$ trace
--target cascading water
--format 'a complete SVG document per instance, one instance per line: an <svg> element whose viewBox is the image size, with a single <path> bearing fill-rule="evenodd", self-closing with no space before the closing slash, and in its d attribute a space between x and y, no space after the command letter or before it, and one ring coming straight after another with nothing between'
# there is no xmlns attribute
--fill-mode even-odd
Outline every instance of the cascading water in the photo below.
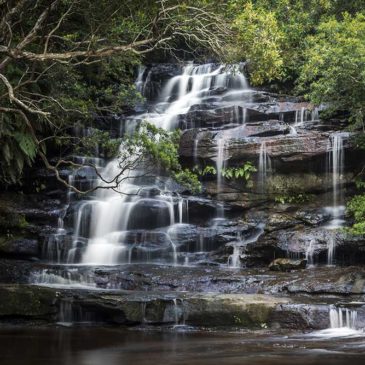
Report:
<svg viewBox="0 0 365 365"><path fill-rule="evenodd" d="M225 158L225 140L224 138L220 138L218 139L217 140L217 156L216 163L217 185L217 197L219 201L219 196L221 192L222 188L223 173ZM223 218L224 216L224 206L223 202L218 204L217 213L217 217L219 218Z"/></svg>
<svg viewBox="0 0 365 365"><path fill-rule="evenodd" d="M348 134L342 133L336 133L331 136L328 157L328 174L332 181L332 206L326 207L326 211L331 215L331 220L327 226L326 224L326 229L333 230L333 231L328 240L327 246L328 250L327 261L329 265L333 265L333 261L336 247L336 234L335 230L341 228L345 222L343 218L345 212L345 208L343 198L343 193L340 185L343 177L345 156L344 151L343 141L345 137L348 137Z"/></svg>
<svg viewBox="0 0 365 365"><path fill-rule="evenodd" d="M305 253L305 258L307 262L308 266L312 266L314 263L313 257L314 251L314 241L315 240L311 239Z"/></svg>
<svg viewBox="0 0 365 365"><path fill-rule="evenodd" d="M270 157L267 151L266 141L262 141L260 147L259 157L258 174L258 185L261 193L264 193L266 189L266 182L268 175L268 173L271 169L271 162Z"/></svg>
<svg viewBox="0 0 365 365"><path fill-rule="evenodd" d="M188 212L184 213L184 207L188 207L187 200L169 191L166 181L143 178L143 167L131 171L125 172L117 189L100 189L88 200L79 202L75 219L72 246L66 254L66 259L69 263L98 264L111 265L120 263L143 262L164 262L177 264L181 255L179 245L174 240L186 227ZM157 102L150 108L152 112L139 114L128 118L125 130L128 133L143 120L167 130L184 127L184 117L192 108L205 103L214 95L215 100L220 101L220 106L230 106L234 108L233 121L239 124L244 117L239 110L243 108L241 96L248 88L244 75L237 70L214 64L199 65L187 64L182 70L181 74L173 77L168 81L157 97ZM151 71L141 66L136 83L136 88L144 95L148 94ZM224 137L218 143L217 174L218 192L221 187L222 169L224 165ZM112 180L119 172L118 160L113 160L101 169L101 175L107 180ZM217 216L223 216L222 209ZM123 154L123 144L119 150ZM187 262L183 256L181 263ZM95 183L103 185L100 180Z"/></svg>
<svg viewBox="0 0 365 365"><path fill-rule="evenodd" d="M256 242L259 238L264 232L265 225L261 222L255 229L248 237L244 238L242 236L240 233L238 233L237 242L232 243L231 246L233 248L233 252L228 258L228 266L232 268L241 268L241 259L248 244Z"/></svg>
<svg viewBox="0 0 365 365"><path fill-rule="evenodd" d="M295 115L294 124L289 126L290 130L290 135L297 135L298 133L298 129L304 127L305 123L310 121L313 122L317 121L319 118L319 108L316 107L312 109L306 109L308 108L302 106L301 108L296 110Z"/></svg>
<svg viewBox="0 0 365 365"><path fill-rule="evenodd" d="M340 307L336 307L335 305L329 305L329 321L330 327L324 330L318 331L313 334L316 337L325 338L348 337L352 337L363 336L363 330L359 329L358 316L357 310Z"/></svg>
<svg viewBox="0 0 365 365"><path fill-rule="evenodd" d="M331 306L329 315L330 317L330 327L333 328L342 328L344 327L357 330L357 311L355 310L351 310L344 308L340 308L332 307Z"/></svg>

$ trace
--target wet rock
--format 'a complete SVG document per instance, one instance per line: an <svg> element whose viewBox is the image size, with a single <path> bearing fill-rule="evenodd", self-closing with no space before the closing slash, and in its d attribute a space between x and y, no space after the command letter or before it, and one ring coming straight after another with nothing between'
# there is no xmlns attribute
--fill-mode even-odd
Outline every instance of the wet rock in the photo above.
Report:
<svg viewBox="0 0 365 365"><path fill-rule="evenodd" d="M33 264L21 262L13 268L3 260L0 269L0 274L5 276L5 280L18 280L30 279L32 283L59 285L63 288L65 284L71 288L81 284L86 287L104 289L116 289L159 292L176 291L230 293L248 293L278 294L282 293L294 295L301 294L317 296L335 295L343 297L361 295L365 294L365 270L360 266L342 267L314 266L304 270L297 270L286 272L269 270L267 266L262 268L238 268L234 270L223 266L172 266L151 264L147 265L139 264L127 264L109 267L81 266L48 266L37 263ZM32 275L28 274L32 269Z"/></svg>
<svg viewBox="0 0 365 365"><path fill-rule="evenodd" d="M14 256L18 258L25 257L38 257L40 252L39 244L37 240L24 238L11 238L0 237L0 255Z"/></svg>
<svg viewBox="0 0 365 365"><path fill-rule="evenodd" d="M295 217L299 220L303 222L308 225L315 226L322 224L330 219L330 214L325 212L324 210L314 210L308 209L306 210L301 210L297 212L296 211Z"/></svg>
<svg viewBox="0 0 365 365"><path fill-rule="evenodd" d="M323 298L307 303L308 297L295 297L290 299L278 296L258 294L233 294L174 292L119 291L42 288L34 286L20 285L1 285L0 290L1 297L0 308L0 321L20 321L25 322L44 321L54 323L58 321L72 323L80 325L85 322L106 323L117 325L133 325L137 324L156 325L184 324L193 326L210 328L215 327L229 327L253 329L265 328L306 330L313 329L323 329L329 327L329 313L330 305L336 304L342 307L351 306L351 302L347 304L332 298ZM361 304L356 304L358 309L359 323L364 323L365 311L361 308Z"/></svg>
<svg viewBox="0 0 365 365"><path fill-rule="evenodd" d="M190 325L210 327L223 326L235 326L249 328L257 328L268 321L278 304L288 303L288 299L261 295L237 294L207 294L177 293L129 292L125 291L113 292L95 292L84 290L65 290L35 287L36 286L2 285L0 289L1 300L0 305L0 319L46 320L51 322L56 320L75 322L87 320L117 324L130 324L143 323L154 324L185 323Z"/></svg>
<svg viewBox="0 0 365 365"><path fill-rule="evenodd" d="M54 320L55 315L57 311L55 304L57 296L57 292L53 289L21 285L0 285L0 295L1 299L0 304L0 319L45 320L50 321Z"/></svg>
<svg viewBox="0 0 365 365"><path fill-rule="evenodd" d="M31 273L37 270L37 264L30 261L18 260L13 258L9 259L0 259L0 284L13 284L17 283L20 284L24 284L28 283L31 276Z"/></svg>
<svg viewBox="0 0 365 365"><path fill-rule="evenodd" d="M224 138L225 142L224 147L224 157L226 166L233 166L246 161L250 161L256 164L258 163L262 144L264 142L266 147L267 155L270 159L276 171L295 173L296 172L323 173L323 164L329 148L329 134L315 131L307 131L301 134L295 135L287 134L287 125L277 121L271 121L266 123L249 124L221 131L214 131L195 129L186 131L182 134L180 145L180 155L187 159L192 159L196 154L200 160L203 160L214 165L218 154L217 140ZM351 143L349 139L344 139L344 149L348 151L351 147Z"/></svg>
<svg viewBox="0 0 365 365"><path fill-rule="evenodd" d="M284 272L288 271L305 269L307 264L307 260L296 260L281 258L275 260L269 265L269 269L273 271L284 271Z"/></svg>
<svg viewBox="0 0 365 365"><path fill-rule="evenodd" d="M270 326L276 328L283 328L296 330L300 329L303 330L314 329L318 330L328 328L330 324L329 321L329 309L328 305L295 304L284 304L279 306L270 319Z"/></svg>

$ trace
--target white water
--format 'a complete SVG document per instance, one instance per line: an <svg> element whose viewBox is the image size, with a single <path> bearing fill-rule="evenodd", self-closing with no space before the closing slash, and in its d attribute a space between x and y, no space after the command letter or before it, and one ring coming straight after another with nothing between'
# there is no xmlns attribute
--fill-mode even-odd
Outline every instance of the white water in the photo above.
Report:
<svg viewBox="0 0 365 365"><path fill-rule="evenodd" d="M342 182L343 178L345 155L343 144L343 140L348 137L348 133L336 133L330 137L330 141L328 157L328 173L332 181L332 205L325 208L326 211L331 215L331 219L325 228L334 231L330 236L327 245L328 252L327 257L327 261L328 265L333 265L336 246L336 230L342 227L345 223L344 218L345 210L343 193L343 189L339 186Z"/></svg>
<svg viewBox="0 0 365 365"><path fill-rule="evenodd" d="M233 252L228 258L228 267L235 268L240 268L241 266L241 258L244 257L244 252L247 245L251 243L255 243L264 232L265 225L263 223L259 223L261 224L258 224L255 230L248 238L244 239L240 233L237 236L237 242L232 243Z"/></svg>
<svg viewBox="0 0 365 365"><path fill-rule="evenodd" d="M259 181L258 180L260 192L263 193L265 192L266 181L268 176L268 173L271 169L271 160L267 150L266 142L262 141L261 143L259 157L258 175Z"/></svg>
<svg viewBox="0 0 365 365"><path fill-rule="evenodd" d="M331 306L329 315L330 317L330 327L333 328L339 328L346 327L352 329L356 329L357 323L357 311L354 310L350 310L346 308L338 308L332 307Z"/></svg>
<svg viewBox="0 0 365 365"><path fill-rule="evenodd" d="M364 331L358 328L357 317L357 311L352 309L337 307L331 305L329 308L329 316L330 328L312 333L310 336L321 338L326 338L349 337L355 337L364 336Z"/></svg>
<svg viewBox="0 0 365 365"><path fill-rule="evenodd" d="M304 108L306 107L300 107L302 108L296 110L294 124L289 126L290 130L290 135L294 136L298 134L298 129L304 127L306 122L310 122L309 121L313 122L319 120L319 108L314 108L311 110Z"/></svg>
<svg viewBox="0 0 365 365"><path fill-rule="evenodd" d="M72 263L76 261L80 247L80 238L86 242L86 248L82 254L82 263L110 265L140 261L161 260L176 264L178 260L178 249L174 241L170 236L173 232L175 223L183 224L188 216L187 206L182 197L173 195L161 182L146 181L138 176L144 172L142 168L125 172L116 190L106 189L98 190L91 200L81 202L75 218L73 241L73 246L68 253L68 262ZM175 129L179 124L179 116L187 113L192 106L202 104L205 99L210 97L211 90L220 88L224 91L220 96L221 100L234 91L243 91L248 89L247 81L242 73L234 69L212 64L198 65L188 64L183 69L181 74L170 79L163 88L154 107L157 112L151 112L131 117L127 124L127 132L132 130L140 121L145 120L159 127L169 130ZM136 82L136 88L142 95L146 93L152 72L141 66ZM218 141L217 176L218 192L221 188L222 179L221 175L224 164L224 139ZM101 173L106 180L111 180L120 172L117 160L113 160L102 169ZM136 229L144 229L149 226L155 230L153 234L133 235L129 234ZM233 119L238 119L240 98L236 97L237 104L234 108ZM218 216L223 216L223 207L218 212ZM235 105L235 98L226 105ZM157 194L149 192L154 189L161 191ZM197 139L195 155L197 155L198 143ZM119 150L123 153L123 144ZM100 181L96 183L103 185Z"/></svg>
<svg viewBox="0 0 365 365"><path fill-rule="evenodd" d="M314 249L315 249L314 245L314 241L315 240L311 239L305 253L305 259L307 260L307 264L308 266L312 266L314 263L313 257L314 253Z"/></svg>
<svg viewBox="0 0 365 365"><path fill-rule="evenodd" d="M223 173L225 158L225 140L224 138L221 138L217 139L217 156L216 163L217 185L217 198L219 201L221 190L222 192L222 184L223 178L222 173ZM224 206L223 202L220 202L217 206L217 217L219 218L223 218L224 216Z"/></svg>

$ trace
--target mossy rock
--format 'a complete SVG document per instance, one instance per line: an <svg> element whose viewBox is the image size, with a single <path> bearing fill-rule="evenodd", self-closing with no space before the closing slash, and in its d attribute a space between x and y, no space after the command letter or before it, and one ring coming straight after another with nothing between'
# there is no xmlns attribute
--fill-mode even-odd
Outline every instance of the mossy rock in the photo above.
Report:
<svg viewBox="0 0 365 365"><path fill-rule="evenodd" d="M38 241L34 239L30 239L21 234L13 236L12 234L2 234L0 237L0 255L11 256L15 256L20 258L27 257L37 257L39 254L39 245Z"/></svg>
<svg viewBox="0 0 365 365"><path fill-rule="evenodd" d="M56 304L56 292L51 289L33 286L15 285L0 285L0 317L20 317L22 318L27 317L30 319L47 319L51 321L57 312Z"/></svg>

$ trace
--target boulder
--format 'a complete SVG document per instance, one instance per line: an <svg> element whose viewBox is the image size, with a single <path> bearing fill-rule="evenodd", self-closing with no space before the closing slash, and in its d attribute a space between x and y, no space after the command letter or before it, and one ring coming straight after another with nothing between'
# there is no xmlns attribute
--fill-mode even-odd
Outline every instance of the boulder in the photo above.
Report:
<svg viewBox="0 0 365 365"><path fill-rule="evenodd" d="M305 269L307 264L307 260L301 259L303 260L295 260L283 258L278 258L271 262L269 266L269 269L273 271L285 271L283 272L294 270L298 270Z"/></svg>

